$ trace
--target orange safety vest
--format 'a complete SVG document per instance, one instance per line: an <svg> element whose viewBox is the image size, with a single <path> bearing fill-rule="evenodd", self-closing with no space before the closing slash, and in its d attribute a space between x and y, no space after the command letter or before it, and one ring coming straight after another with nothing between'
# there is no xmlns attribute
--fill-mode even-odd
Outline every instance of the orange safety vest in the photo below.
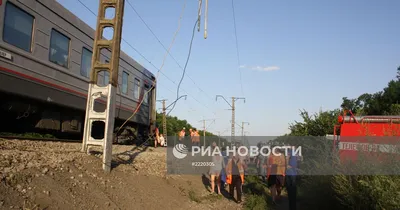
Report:
<svg viewBox="0 0 400 210"><path fill-rule="evenodd" d="M231 158L228 162L228 163L226 167L226 183L231 184L232 182L232 167L233 161ZM238 165L238 167L241 179L242 180L242 184L244 184L244 171L243 166L241 160L239 160Z"/></svg>
<svg viewBox="0 0 400 210"><path fill-rule="evenodd" d="M193 142L194 140L195 132L194 131L190 131L190 138Z"/></svg>
<svg viewBox="0 0 400 210"><path fill-rule="evenodd" d="M180 131L179 135L179 139L182 139L185 135L185 131Z"/></svg>
<svg viewBox="0 0 400 210"><path fill-rule="evenodd" d="M273 175L281 175L285 176L285 169L286 159L283 157L284 158L280 157L284 155L278 156L271 155L269 158L267 170L267 179L273 172ZM279 165L274 169L276 170L272 171L272 166L275 164ZM282 164L280 160L284 161ZM283 159L280 159L281 158Z"/></svg>

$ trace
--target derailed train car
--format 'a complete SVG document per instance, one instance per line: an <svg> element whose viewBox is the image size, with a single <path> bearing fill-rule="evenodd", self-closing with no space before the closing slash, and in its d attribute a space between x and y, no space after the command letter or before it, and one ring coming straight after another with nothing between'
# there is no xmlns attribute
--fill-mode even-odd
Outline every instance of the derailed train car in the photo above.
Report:
<svg viewBox="0 0 400 210"><path fill-rule="evenodd" d="M20 1L16 0L2 0L0 4L0 35L0 70L1 122L3 131L35 130L40 129L63 133L82 135L84 122L94 35L94 30L57 2L53 0ZM154 129L156 118L156 82L153 74L123 52L121 51L119 69L119 85L117 89L116 106L116 126L121 125L126 119L130 118L144 96L144 100L136 115L126 125L134 128L138 137L146 138L148 133ZM101 86L109 83L109 77L108 72L100 72L98 82ZM110 50L102 50L101 55L102 62L108 62L110 58ZM99 99L95 105L95 111L101 111L105 106L105 99ZM149 90L149 94L143 94Z"/></svg>

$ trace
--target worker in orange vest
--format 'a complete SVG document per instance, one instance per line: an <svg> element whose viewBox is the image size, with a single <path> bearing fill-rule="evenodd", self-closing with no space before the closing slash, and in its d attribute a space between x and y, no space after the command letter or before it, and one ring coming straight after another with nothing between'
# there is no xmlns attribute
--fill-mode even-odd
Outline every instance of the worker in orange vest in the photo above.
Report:
<svg viewBox="0 0 400 210"><path fill-rule="evenodd" d="M229 185L229 192L232 198L234 198L234 190L236 187L237 195L237 203L241 203L242 202L241 198L242 194L242 186L244 183L244 165L243 161L239 156L237 153L236 155L230 158L226 167L226 181Z"/></svg>
<svg viewBox="0 0 400 210"><path fill-rule="evenodd" d="M285 181L286 159L284 155L282 150L278 150L277 149L276 154L271 154L268 161L267 179L268 185L269 190L270 188L273 204L277 204L275 202L277 198L280 198L281 194L282 188L284 185Z"/></svg>
<svg viewBox="0 0 400 210"><path fill-rule="evenodd" d="M182 144L183 143L185 136L185 127L183 127L181 131L179 133L179 140Z"/></svg>

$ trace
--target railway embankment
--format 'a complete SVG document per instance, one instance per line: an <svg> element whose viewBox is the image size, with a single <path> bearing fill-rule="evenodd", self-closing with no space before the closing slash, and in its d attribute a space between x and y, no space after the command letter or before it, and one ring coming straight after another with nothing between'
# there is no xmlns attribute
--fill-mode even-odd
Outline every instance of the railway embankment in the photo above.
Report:
<svg viewBox="0 0 400 210"><path fill-rule="evenodd" d="M221 196L210 195L200 175L194 176L172 176L166 175L166 153L165 148L137 148L133 146L127 146L119 145L113 146L113 170L108 175L103 172L101 162L102 154L97 148L93 148L91 154L81 153L81 143L54 142L0 139L0 209L113 209L242 209L242 206Z"/></svg>

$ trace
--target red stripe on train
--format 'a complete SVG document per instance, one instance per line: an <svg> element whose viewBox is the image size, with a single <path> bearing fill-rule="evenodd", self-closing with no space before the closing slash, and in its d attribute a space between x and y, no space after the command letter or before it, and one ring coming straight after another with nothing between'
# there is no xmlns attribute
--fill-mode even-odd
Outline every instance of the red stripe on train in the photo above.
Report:
<svg viewBox="0 0 400 210"><path fill-rule="evenodd" d="M57 89L72 93L82 96L86 98L87 98L87 94L70 89L47 81L36 78L29 75L24 74L10 69L6 68L0 66L0 70L3 71L20 76L30 80L34 81L50 86L57 88ZM118 108L133 112L134 110L135 109L124 107L125 106L116 105ZM101 102L106 103L106 101L100 99Z"/></svg>

